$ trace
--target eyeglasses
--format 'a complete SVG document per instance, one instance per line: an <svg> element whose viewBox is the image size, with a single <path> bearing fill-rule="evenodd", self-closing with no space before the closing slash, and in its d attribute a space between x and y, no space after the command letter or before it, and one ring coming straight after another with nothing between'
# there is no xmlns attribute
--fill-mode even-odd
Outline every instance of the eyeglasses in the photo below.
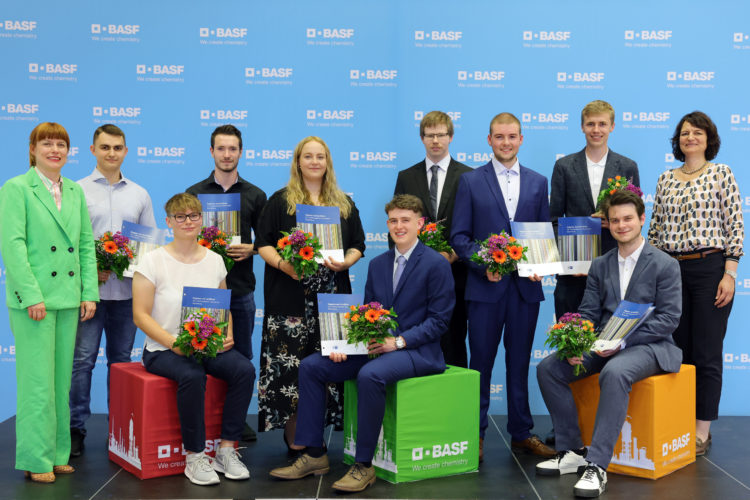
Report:
<svg viewBox="0 0 750 500"><path fill-rule="evenodd" d="M180 223L184 223L188 218L194 222L200 220L202 217L202 213L198 212L199 213L194 213L196 212L188 214L178 214L172 215L176 222Z"/></svg>
<svg viewBox="0 0 750 500"><path fill-rule="evenodd" d="M435 134L426 134L425 133L424 138L433 140L438 139L444 139L450 135L447 133L437 133Z"/></svg>

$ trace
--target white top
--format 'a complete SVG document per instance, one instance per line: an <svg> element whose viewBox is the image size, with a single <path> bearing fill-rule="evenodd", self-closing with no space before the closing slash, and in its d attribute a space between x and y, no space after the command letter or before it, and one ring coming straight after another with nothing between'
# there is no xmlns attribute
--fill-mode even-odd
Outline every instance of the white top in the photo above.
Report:
<svg viewBox="0 0 750 500"><path fill-rule="evenodd" d="M425 158L426 173L427 179L428 191L429 193L429 188L432 178L431 168L434 164L438 166L437 180L438 178L436 206L439 207L443 188L448 167L449 167L451 158L449 154L445 154L447 155L437 163L433 163L429 158Z"/></svg>
<svg viewBox="0 0 750 500"><path fill-rule="evenodd" d="M625 300L625 295L634 269L645 244L645 238L643 238L638 248L635 250L627 257L622 257L618 251L619 281L621 296L621 300Z"/></svg>
<svg viewBox="0 0 750 500"><path fill-rule="evenodd" d="M608 150L599 162L594 162L586 155L587 170L593 198L594 205L596 206L598 197L599 195L605 167L608 156Z"/></svg>
<svg viewBox="0 0 750 500"><path fill-rule="evenodd" d="M227 275L225 265L221 257L213 251L206 250L206 255L201 261L191 264L182 263L169 254L163 246L146 254L139 263L135 270L151 282L156 287L151 315L158 324L174 337L178 336L181 319L183 286L211 288L218 288L221 282ZM146 336L145 349L149 351L161 351L170 349Z"/></svg>
<svg viewBox="0 0 750 500"><path fill-rule="evenodd" d="M517 158L512 168L507 168L493 156L492 162L501 190L506 206L510 220L514 220L516 210L520 193L520 164Z"/></svg>

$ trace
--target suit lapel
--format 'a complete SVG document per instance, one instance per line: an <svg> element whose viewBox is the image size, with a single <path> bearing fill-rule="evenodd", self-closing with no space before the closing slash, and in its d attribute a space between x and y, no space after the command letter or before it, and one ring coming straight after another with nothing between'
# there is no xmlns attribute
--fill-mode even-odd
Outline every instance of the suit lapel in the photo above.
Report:
<svg viewBox="0 0 750 500"><path fill-rule="evenodd" d="M385 293L387 298L386 304L392 305L394 296L393 289L394 264L395 260L395 249L391 249L386 253L387 257L385 260L385 268L383 271L386 277L386 289Z"/></svg>
<svg viewBox="0 0 750 500"><path fill-rule="evenodd" d="M492 162L491 162L482 167L483 173L489 189L496 201L502 214L506 220L510 220L506 205L502 196L501 190Z"/></svg>
<svg viewBox="0 0 750 500"><path fill-rule="evenodd" d="M59 212L52 196L43 183L36 172L32 170L30 170L27 177L35 195L49 212L63 232L67 235L66 226L61 211ZM67 183L63 181L63 193L67 192ZM61 206L65 208L65 202L64 198L65 194L63 194L63 201Z"/></svg>
<svg viewBox="0 0 750 500"><path fill-rule="evenodd" d="M425 208L432 217L430 200L429 187L427 180L427 172L426 161L423 161L416 166L412 171L412 181L414 188L414 195L420 198L425 206Z"/></svg>
<svg viewBox="0 0 750 500"><path fill-rule="evenodd" d="M619 275L618 252L616 249L612 254L609 260L609 286L611 286L615 297L617 298L618 305L623 299L620 295L620 279Z"/></svg>
<svg viewBox="0 0 750 500"><path fill-rule="evenodd" d="M424 251L424 245L421 243L417 243L417 245L413 250L411 255L407 261L406 266L399 280L395 293L393 293L393 301L394 303L404 287L409 275L411 274L418 263ZM391 276L391 289L393 288L392 283L392 273ZM394 257L395 259L395 252Z"/></svg>
<svg viewBox="0 0 750 500"><path fill-rule="evenodd" d="M635 267L632 272L630 280L627 287L625 296L629 297L634 284L638 279L641 273L643 273L646 267L650 261L650 257L651 249L647 242L645 243L637 262Z"/></svg>
<svg viewBox="0 0 750 500"><path fill-rule="evenodd" d="M594 194L591 190L591 184L589 179L587 163L584 149L576 155L573 167L574 172L576 177L581 184L585 193L587 193L586 203L590 208L592 214L596 208L593 199ZM605 168L605 180L606 178L606 166ZM598 196L598 192L595 194Z"/></svg>
<svg viewBox="0 0 750 500"><path fill-rule="evenodd" d="M445 178L443 188L441 192L439 205L435 220L440 220L446 218L445 211L450 199L450 194L455 192L455 187L459 178L458 168L454 166L454 160L451 158Z"/></svg>

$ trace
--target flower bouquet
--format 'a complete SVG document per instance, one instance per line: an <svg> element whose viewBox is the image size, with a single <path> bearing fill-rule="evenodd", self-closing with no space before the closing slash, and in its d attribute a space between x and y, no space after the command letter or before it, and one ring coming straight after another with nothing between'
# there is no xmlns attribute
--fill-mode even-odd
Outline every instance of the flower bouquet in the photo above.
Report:
<svg viewBox="0 0 750 500"><path fill-rule="evenodd" d="M614 193L619 190L626 189L642 197L643 193L641 189L633 184L630 180L618 175L613 178L608 178L607 187L599 193L597 200L597 211L595 216L603 217L604 215L603 210L604 202Z"/></svg>
<svg viewBox="0 0 750 500"><path fill-rule="evenodd" d="M227 234L219 229L215 226L208 226L202 228L201 232L198 237L198 243L221 256L224 262L227 271L230 271L234 265L234 260L227 255L228 239Z"/></svg>
<svg viewBox="0 0 750 500"><path fill-rule="evenodd" d="M319 263L314 259L318 258L322 259L321 251L322 247L318 239L311 233L302 231L298 228L293 228L289 233L281 231L283 236L277 243L277 250L282 259L292 264L297 275L300 279L311 276L317 272Z"/></svg>
<svg viewBox="0 0 750 500"><path fill-rule="evenodd" d="M580 314L576 313L565 313L558 320L549 330L545 345L557 350L557 357L560 359L565 359L573 357L580 357L589 352L597 338L592 321L582 319ZM575 365L573 373L577 376L583 371L585 372L583 365Z"/></svg>
<svg viewBox="0 0 750 500"><path fill-rule="evenodd" d="M111 271L115 273L118 279L122 280L124 270L128 268L131 260L135 255L129 244L130 240L118 231L113 234L109 231L103 234L99 239L95 240L95 252L96 256L97 270L102 271ZM103 284L103 281L98 284Z"/></svg>
<svg viewBox="0 0 750 500"><path fill-rule="evenodd" d="M518 261L527 261L526 253L529 249L523 246L513 237L503 231L499 234L492 234L485 240L479 243L480 247L477 253L473 254L470 260L475 263L486 267L491 272L497 272L502 276L510 273L516 269Z"/></svg>
<svg viewBox="0 0 750 500"><path fill-rule="evenodd" d="M450 254L452 253L452 249L444 236L445 227L441 223L441 221L430 223L425 225L419 236L420 241L427 246L439 252L444 252Z"/></svg>
<svg viewBox="0 0 750 500"><path fill-rule="evenodd" d="M372 339L383 345L386 338L394 336L390 333L394 331L398 328L398 324L395 319L397 316L392 307L388 310L384 309L380 303L374 301L367 304L357 306L353 305L349 308L352 310L344 315L348 321L347 326L348 331L347 342L350 344L363 343L366 347ZM370 354L369 357L374 358L378 356Z"/></svg>
<svg viewBox="0 0 750 500"><path fill-rule="evenodd" d="M173 343L173 347L178 347L186 356L195 358L201 364L204 359L216 357L217 353L223 346L224 336L221 329L227 325L227 322L219 322L204 308L189 314L183 321L180 334Z"/></svg>

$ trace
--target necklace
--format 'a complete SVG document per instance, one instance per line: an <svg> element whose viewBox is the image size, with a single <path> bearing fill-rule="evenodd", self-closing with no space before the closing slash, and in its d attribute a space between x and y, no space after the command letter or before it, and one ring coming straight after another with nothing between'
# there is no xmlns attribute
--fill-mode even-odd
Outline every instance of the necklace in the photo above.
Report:
<svg viewBox="0 0 750 500"><path fill-rule="evenodd" d="M707 161L702 165L696 169L692 170L686 170L684 164L681 168L681 170L684 174L689 175L696 173L702 170L707 166L709 162Z"/></svg>

